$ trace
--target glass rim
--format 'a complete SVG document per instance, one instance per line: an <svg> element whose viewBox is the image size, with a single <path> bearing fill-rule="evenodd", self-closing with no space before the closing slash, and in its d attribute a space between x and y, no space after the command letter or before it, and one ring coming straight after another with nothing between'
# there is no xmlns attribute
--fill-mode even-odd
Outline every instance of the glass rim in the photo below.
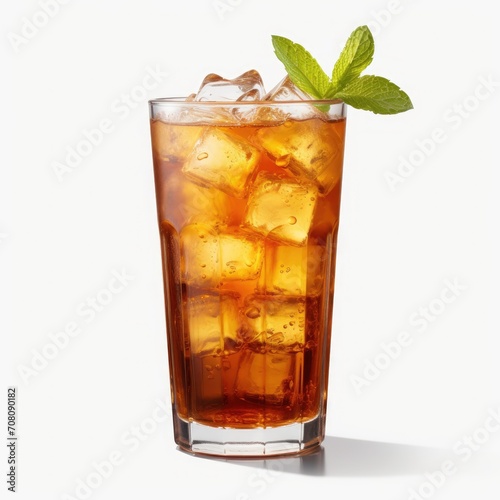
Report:
<svg viewBox="0 0 500 500"><path fill-rule="evenodd" d="M257 100L255 101L186 101L187 97L164 97L162 98L156 98L148 101L149 105L171 104L175 105L192 106L223 107L228 106L232 107L239 106L261 106L272 107L276 106L303 105L345 105L346 103L340 99L320 99L298 100L266 101Z"/></svg>

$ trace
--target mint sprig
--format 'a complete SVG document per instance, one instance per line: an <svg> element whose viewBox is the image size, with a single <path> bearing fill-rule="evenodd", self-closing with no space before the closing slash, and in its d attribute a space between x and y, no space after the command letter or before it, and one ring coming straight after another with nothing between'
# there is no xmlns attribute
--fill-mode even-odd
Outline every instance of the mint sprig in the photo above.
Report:
<svg viewBox="0 0 500 500"><path fill-rule="evenodd" d="M362 76L351 81L340 90L336 92L335 97L339 98L353 107L371 111L377 114L395 114L406 111L413 108L411 101L407 94L396 85L385 78L371 75Z"/></svg>
<svg viewBox="0 0 500 500"><path fill-rule="evenodd" d="M360 76L361 72L369 66L373 59L374 51L374 42L373 37L370 31L367 27L360 27L352 33L348 40L333 69L331 83L329 91L334 95L340 89L353 80Z"/></svg>
<svg viewBox="0 0 500 500"><path fill-rule="evenodd" d="M286 38L278 36L272 36L273 45L277 56L283 63L290 78L299 88L314 98L321 99L326 95L330 87L330 79L313 56L303 47ZM296 82L300 82L300 87Z"/></svg>
<svg viewBox="0 0 500 500"><path fill-rule="evenodd" d="M284 65L290 78L295 85L315 99L333 99L338 98L355 108L371 111L378 114L397 114L413 108L411 101L407 94L396 85L385 78L377 76L360 76L373 60L374 50L374 42L372 34L367 26L360 26L350 36L333 69L331 78L324 72L314 57L300 45L284 37L272 36L272 41L277 57Z"/></svg>

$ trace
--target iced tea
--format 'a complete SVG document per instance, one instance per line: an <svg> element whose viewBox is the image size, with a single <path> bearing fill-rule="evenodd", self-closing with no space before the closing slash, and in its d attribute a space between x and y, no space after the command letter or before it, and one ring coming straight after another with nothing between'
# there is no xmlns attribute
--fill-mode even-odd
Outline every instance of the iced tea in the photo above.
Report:
<svg viewBox="0 0 500 500"><path fill-rule="evenodd" d="M197 439L193 436L197 428L261 430L251 438L251 442L279 442L281 437L260 438L266 430L298 424L305 448L321 441L324 431L337 233L340 204L345 125L342 103L329 113L313 109L306 118L301 112L276 113L271 119L264 104L242 106L245 119L240 119L233 108L226 107L227 115L212 107L212 116L197 115L194 103L191 115L162 115L160 99L158 112L152 112L151 129L158 214L162 249L172 400L177 443L194 451ZM231 454L231 446L222 445L200 448L202 452ZM315 421L316 435L308 438L302 424ZM286 453L288 448L268 446L266 453ZM241 436L232 441L242 443Z"/></svg>

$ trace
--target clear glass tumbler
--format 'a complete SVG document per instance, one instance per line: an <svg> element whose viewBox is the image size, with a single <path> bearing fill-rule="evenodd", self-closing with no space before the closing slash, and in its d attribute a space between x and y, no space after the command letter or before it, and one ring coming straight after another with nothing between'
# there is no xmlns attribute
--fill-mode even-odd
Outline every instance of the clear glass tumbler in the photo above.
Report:
<svg viewBox="0 0 500 500"><path fill-rule="evenodd" d="M150 100L151 133L163 269L168 354L175 441L184 451L223 456L260 456L301 454L315 449L324 439L334 284L336 244L339 216L345 132L345 105L339 101L236 102L187 102L181 98Z"/></svg>

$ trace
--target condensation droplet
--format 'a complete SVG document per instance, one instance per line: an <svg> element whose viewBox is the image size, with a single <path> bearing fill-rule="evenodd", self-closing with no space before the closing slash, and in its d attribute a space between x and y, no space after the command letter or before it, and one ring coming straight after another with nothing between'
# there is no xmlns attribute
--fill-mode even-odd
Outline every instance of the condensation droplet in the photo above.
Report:
<svg viewBox="0 0 500 500"><path fill-rule="evenodd" d="M203 160L209 157L208 153L204 152L202 153L200 153L197 157L198 160Z"/></svg>
<svg viewBox="0 0 500 500"><path fill-rule="evenodd" d="M291 215L288 219L288 223L291 225L292 225L296 224L297 220L296 217L292 216Z"/></svg>

